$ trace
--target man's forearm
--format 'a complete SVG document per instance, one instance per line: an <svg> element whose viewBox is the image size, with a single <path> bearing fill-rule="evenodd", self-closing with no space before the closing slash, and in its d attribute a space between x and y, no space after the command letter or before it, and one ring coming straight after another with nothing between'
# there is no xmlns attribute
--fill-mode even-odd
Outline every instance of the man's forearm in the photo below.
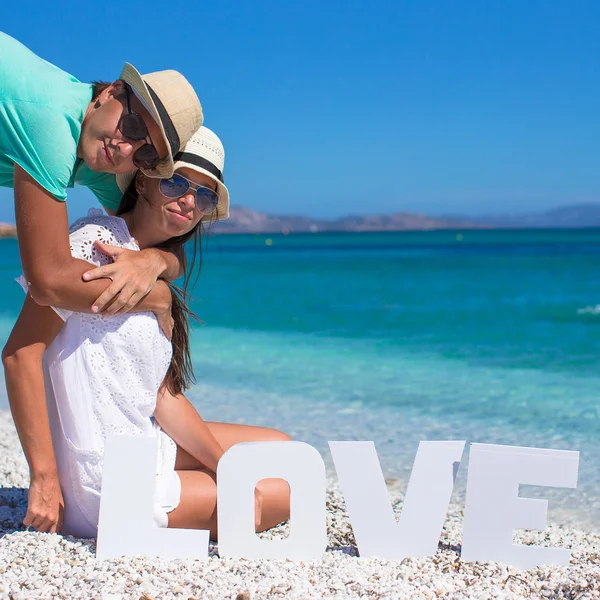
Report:
<svg viewBox="0 0 600 600"><path fill-rule="evenodd" d="M46 477L55 477L57 473L57 468L50 430L46 401L43 372L41 366L41 355L38 363L34 360L17 355L4 359L6 385L10 407L18 434L30 469L31 476Z"/></svg>
<svg viewBox="0 0 600 600"><path fill-rule="evenodd" d="M150 248L143 251L150 253L154 253L163 266L163 270L160 276L164 280L171 282L183 275L185 266L185 256L181 247L179 252L157 248Z"/></svg>
<svg viewBox="0 0 600 600"><path fill-rule="evenodd" d="M93 304L99 297L112 283L110 279L99 279L86 282L82 280L82 275L93 267L87 261L71 258L60 268L61 278L55 278L45 286L43 292L34 285L29 285L29 291L33 299L40 305L53 306L79 312L91 313ZM169 300L171 292L164 282L158 281L155 286L132 310L135 312L152 311L165 305Z"/></svg>
<svg viewBox="0 0 600 600"><path fill-rule="evenodd" d="M50 343L55 339L63 324L61 320L51 308L38 306L28 295L2 354L7 389L12 415L30 470L30 481L27 512L23 520L24 525L33 527L39 531L56 531L60 526L64 506L61 492L57 465L52 440L48 412L43 367L43 355Z"/></svg>
<svg viewBox="0 0 600 600"><path fill-rule="evenodd" d="M64 203L56 200L27 173L15 164L14 172L15 216L21 261L31 296L39 305L59 307L82 312L94 312L91 307L112 284L110 279L99 276L97 281L83 281L82 274L95 268L90 263L72 258L69 243L69 231L67 210ZM164 254L154 254L155 263L146 260L146 271L141 279L136 278L136 270L140 268L139 264L128 269L125 275L121 272L120 282L104 295L100 303L102 309L118 295L113 304L123 306L127 301L129 310L154 287L158 277L177 275L177 257L163 250ZM137 311L151 310L150 305L160 305L160 299L167 297L165 288L138 306ZM123 294L124 277L126 281L134 281ZM155 250L145 250L151 257ZM135 294L135 302L130 301Z"/></svg>

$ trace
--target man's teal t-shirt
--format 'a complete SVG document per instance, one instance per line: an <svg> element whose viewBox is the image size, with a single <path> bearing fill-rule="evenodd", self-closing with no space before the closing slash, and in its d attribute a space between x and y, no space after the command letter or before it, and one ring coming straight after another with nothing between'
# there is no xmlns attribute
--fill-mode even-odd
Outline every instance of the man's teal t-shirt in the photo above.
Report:
<svg viewBox="0 0 600 600"><path fill-rule="evenodd" d="M114 175L92 171L76 156L83 117L92 98L92 86L80 82L72 76L37 56L14 38L0 32L0 186L13 187L14 163L18 164L57 199L63 201L67 199L66 189L77 183L90 188L105 208L117 210L122 196Z"/></svg>

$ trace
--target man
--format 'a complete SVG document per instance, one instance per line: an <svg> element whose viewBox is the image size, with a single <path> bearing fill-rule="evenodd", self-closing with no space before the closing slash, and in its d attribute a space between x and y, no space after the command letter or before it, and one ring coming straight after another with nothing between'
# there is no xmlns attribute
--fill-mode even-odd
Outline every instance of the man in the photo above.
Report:
<svg viewBox="0 0 600 600"><path fill-rule="evenodd" d="M158 277L174 280L180 272L179 258L160 250L121 254L115 265L103 273L95 271L89 283L82 281L82 275L90 266L72 258L68 247L67 188L77 183L89 187L109 213L117 209L121 195L114 176L140 168L149 176L171 176L174 156L202 124L202 110L195 92L183 76L174 71L164 71L143 76L127 63L120 79L107 86L95 86L81 83L70 75L43 60L8 35L0 34L0 185L14 187L17 231L22 262L32 297L40 304L93 312L105 309L108 314L131 309L148 293L138 310L160 311L161 327L168 328L166 300L169 295L166 285L152 289ZM113 282L95 280L102 276L111 278Z"/></svg>
<svg viewBox="0 0 600 600"><path fill-rule="evenodd" d="M173 155L180 151L203 121L200 103L193 89L182 75L174 71L164 71L141 76L133 66L126 64L119 79L112 83L94 86L83 83L37 56L13 38L0 32L0 185L14 188L17 233L22 264L30 294L36 303L85 312L104 312L109 315L130 310L155 312L163 330L169 337L172 326L170 289L162 279L173 280L181 273L180 257L155 249L136 252L108 250L115 259L115 264L88 272L90 263L72 258L69 246L68 219L66 205L67 189L77 183L89 187L110 214L117 209L121 196L115 176L140 168L151 177L171 177L173 170ZM35 397L26 405L10 406L30 468L31 481L26 525L45 522L39 530L57 530L62 497L58 481L45 399ZM6 346L2 359L19 360L20 347Z"/></svg>

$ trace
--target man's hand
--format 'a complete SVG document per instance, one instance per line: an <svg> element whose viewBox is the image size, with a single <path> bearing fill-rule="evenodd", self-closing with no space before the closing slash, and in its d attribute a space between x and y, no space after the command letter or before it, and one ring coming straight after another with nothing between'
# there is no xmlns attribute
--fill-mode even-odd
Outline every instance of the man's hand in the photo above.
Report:
<svg viewBox="0 0 600 600"><path fill-rule="evenodd" d="M96 241L95 245L96 249L112 258L114 263L95 268L83 274L84 281L107 278L113 282L92 305L92 312L102 312L107 315L123 314L129 311L139 303L154 287L159 277L165 269L165 263L160 252L150 249L139 251L134 251L112 246Z"/></svg>
<svg viewBox="0 0 600 600"><path fill-rule="evenodd" d="M53 533L60 532L62 526L64 510L64 502L57 474L40 476L32 475L31 478L28 496L28 507L26 515L23 521L23 525L27 527L31 526L39 532L48 532Z"/></svg>

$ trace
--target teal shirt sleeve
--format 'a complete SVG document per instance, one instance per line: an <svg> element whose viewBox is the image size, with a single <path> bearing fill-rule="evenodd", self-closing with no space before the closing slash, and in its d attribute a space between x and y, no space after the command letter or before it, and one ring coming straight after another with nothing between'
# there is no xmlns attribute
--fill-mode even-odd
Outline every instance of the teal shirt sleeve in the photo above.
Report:
<svg viewBox="0 0 600 600"><path fill-rule="evenodd" d="M57 199L63 201L67 199L66 190L69 184L76 158L77 146L73 130L74 128L78 135L79 123L75 123L63 112L45 104L18 100L11 103L0 103L0 111L2 119L2 128L0 128L0 142L7 158L18 165Z"/></svg>
<svg viewBox="0 0 600 600"><path fill-rule="evenodd" d="M39 57L15 39L0 31L0 185L13 187L15 163L23 169L56 199L64 201L67 195L66 190L73 177L82 120L92 97L92 85L80 82L69 74Z"/></svg>

